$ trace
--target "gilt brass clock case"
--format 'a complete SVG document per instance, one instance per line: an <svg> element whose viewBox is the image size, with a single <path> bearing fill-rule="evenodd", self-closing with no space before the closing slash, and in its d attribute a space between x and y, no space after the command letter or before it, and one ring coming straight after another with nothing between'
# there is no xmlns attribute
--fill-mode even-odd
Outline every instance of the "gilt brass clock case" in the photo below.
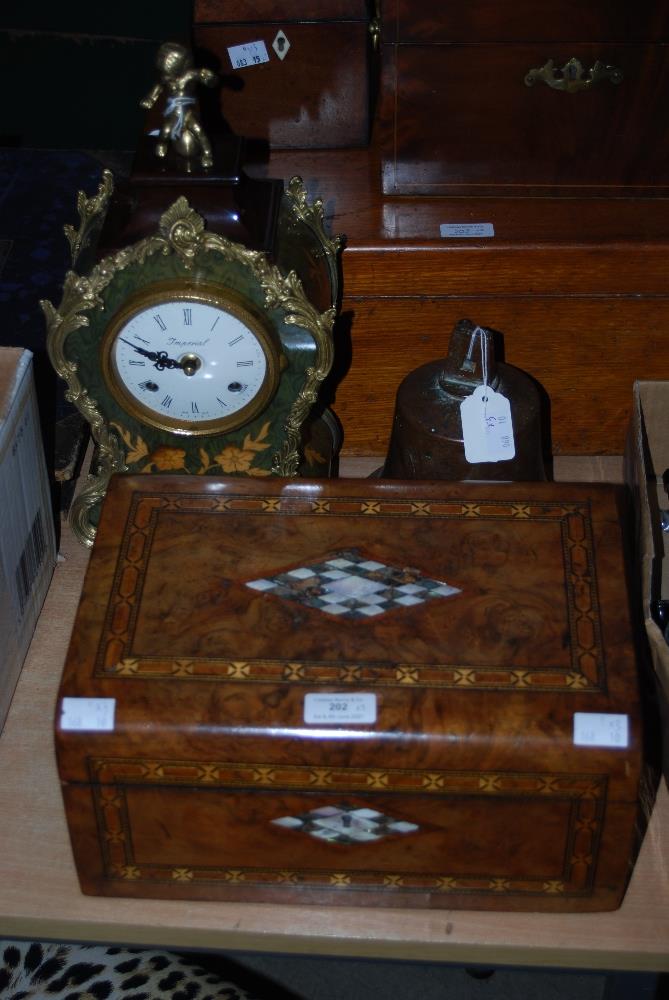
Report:
<svg viewBox="0 0 669 1000"><path fill-rule="evenodd" d="M279 226L281 238L272 258L207 229L205 221L182 195L164 212L154 233L103 258L86 273L67 272L60 306L41 302L47 322L47 347L54 370L68 382L67 396L87 419L96 448L95 469L71 506L70 521L79 540L92 545L101 501L113 472L280 476L327 474L318 448L305 443L308 421L333 360L333 326L336 312L339 241L325 236L321 202L309 205L303 185L294 177L284 195ZM204 394L204 373L218 377L204 346L168 343L179 336L165 328L165 340L144 334L125 336L138 316L153 321L156 309L187 309L209 315L211 327L216 316L239 326L252 353L215 359L228 370L219 384L227 393ZM94 199L79 198L80 228L68 230L75 265L106 209L114 187L108 171ZM182 398L178 414L160 403L169 395L168 376ZM240 361L239 372L259 371L260 375L243 400L247 382L230 374ZM148 380L158 388L144 391L140 383ZM240 393L240 405L230 403L235 390ZM131 369L146 373L138 381Z"/></svg>

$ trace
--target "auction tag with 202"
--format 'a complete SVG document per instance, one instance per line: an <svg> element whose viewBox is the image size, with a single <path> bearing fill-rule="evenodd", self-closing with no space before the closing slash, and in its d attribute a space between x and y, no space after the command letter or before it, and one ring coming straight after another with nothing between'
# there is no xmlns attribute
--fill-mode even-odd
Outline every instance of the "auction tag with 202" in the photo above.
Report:
<svg viewBox="0 0 669 1000"><path fill-rule="evenodd" d="M377 700L376 695L369 693L307 693L304 700L304 722L308 725L343 725L375 723L377 718Z"/></svg>

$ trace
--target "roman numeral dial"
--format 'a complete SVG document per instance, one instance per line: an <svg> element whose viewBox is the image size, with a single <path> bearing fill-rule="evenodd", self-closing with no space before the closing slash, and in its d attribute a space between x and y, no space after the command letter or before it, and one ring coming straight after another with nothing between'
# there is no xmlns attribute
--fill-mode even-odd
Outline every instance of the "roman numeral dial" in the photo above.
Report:
<svg viewBox="0 0 669 1000"><path fill-rule="evenodd" d="M185 292L176 287L166 291L140 294L111 324L103 346L106 376L116 399L139 419L160 428L188 434L209 434L229 430L247 423L263 410L276 390L280 376L280 354L272 331L250 306L241 305L236 298L228 301L208 289Z"/></svg>

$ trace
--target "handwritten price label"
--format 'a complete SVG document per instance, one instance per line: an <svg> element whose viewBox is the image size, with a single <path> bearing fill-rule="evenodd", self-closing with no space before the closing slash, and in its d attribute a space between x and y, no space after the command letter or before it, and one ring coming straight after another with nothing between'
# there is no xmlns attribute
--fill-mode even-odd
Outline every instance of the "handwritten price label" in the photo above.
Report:
<svg viewBox="0 0 669 1000"><path fill-rule="evenodd" d="M265 44L263 40L230 47L228 49L229 56L233 69L242 69L268 62L269 62L269 55Z"/></svg>
<svg viewBox="0 0 669 1000"><path fill-rule="evenodd" d="M465 458L470 464L504 461L515 457L515 445L510 403L504 395L495 391L488 385L480 385L463 401L460 408Z"/></svg>
<svg viewBox="0 0 669 1000"><path fill-rule="evenodd" d="M64 731L113 731L114 727L116 699L108 698L63 697L61 706L60 728Z"/></svg>
<svg viewBox="0 0 669 1000"><path fill-rule="evenodd" d="M576 712L574 716L573 741L575 746L583 746L613 748L627 748L629 744L629 720L627 715L623 714L601 713L582 713Z"/></svg>

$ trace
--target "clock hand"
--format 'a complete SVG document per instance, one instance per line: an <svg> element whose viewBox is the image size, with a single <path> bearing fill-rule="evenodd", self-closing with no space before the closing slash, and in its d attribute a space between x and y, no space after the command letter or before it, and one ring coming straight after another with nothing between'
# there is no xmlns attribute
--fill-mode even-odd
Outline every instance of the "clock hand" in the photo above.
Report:
<svg viewBox="0 0 669 1000"><path fill-rule="evenodd" d="M169 358L166 351L149 351L121 337L120 340L148 359L154 362L154 366L157 370L161 371L166 368L171 369L183 369L183 364L176 360Z"/></svg>

